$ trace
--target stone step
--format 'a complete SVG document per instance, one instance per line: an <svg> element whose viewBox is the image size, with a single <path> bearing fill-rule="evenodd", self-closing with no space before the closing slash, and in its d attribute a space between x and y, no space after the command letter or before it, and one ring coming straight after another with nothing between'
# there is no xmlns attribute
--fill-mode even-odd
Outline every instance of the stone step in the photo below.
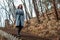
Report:
<svg viewBox="0 0 60 40"><path fill-rule="evenodd" d="M12 35L5 32L1 30L0 31L0 35L3 36L9 40L22 40Z"/></svg>

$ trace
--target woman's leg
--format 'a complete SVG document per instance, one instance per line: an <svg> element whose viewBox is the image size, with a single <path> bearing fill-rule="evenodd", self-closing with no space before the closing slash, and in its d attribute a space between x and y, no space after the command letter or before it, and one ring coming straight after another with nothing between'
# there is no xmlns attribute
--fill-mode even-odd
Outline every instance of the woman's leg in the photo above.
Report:
<svg viewBox="0 0 60 40"><path fill-rule="evenodd" d="M23 26L20 26L18 29L18 34L19 36L21 31L23 27Z"/></svg>
<svg viewBox="0 0 60 40"><path fill-rule="evenodd" d="M20 34L20 28L19 27L21 26L16 26L17 30L17 36L21 35Z"/></svg>

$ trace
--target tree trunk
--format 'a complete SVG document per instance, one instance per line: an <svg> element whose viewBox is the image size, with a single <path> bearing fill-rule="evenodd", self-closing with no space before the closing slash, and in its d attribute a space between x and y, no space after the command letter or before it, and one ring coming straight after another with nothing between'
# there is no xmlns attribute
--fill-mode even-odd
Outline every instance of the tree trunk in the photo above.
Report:
<svg viewBox="0 0 60 40"><path fill-rule="evenodd" d="M40 23L39 17L40 15L39 14L38 7L36 1L37 0L32 0L34 7L35 12L37 17L38 23Z"/></svg>
<svg viewBox="0 0 60 40"><path fill-rule="evenodd" d="M31 19L33 17L32 12L33 10L32 9L31 0L29 0L29 10L31 15Z"/></svg>
<svg viewBox="0 0 60 40"><path fill-rule="evenodd" d="M54 8L54 9L56 16L56 17L58 21L58 15L56 7L55 0L52 0Z"/></svg>

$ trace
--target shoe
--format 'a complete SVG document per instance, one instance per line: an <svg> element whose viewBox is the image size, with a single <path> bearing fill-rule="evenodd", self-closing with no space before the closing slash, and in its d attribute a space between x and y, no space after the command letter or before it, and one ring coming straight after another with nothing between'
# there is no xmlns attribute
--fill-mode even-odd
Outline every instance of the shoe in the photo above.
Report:
<svg viewBox="0 0 60 40"><path fill-rule="evenodd" d="M17 37L21 37L20 33L19 35L18 33Z"/></svg>

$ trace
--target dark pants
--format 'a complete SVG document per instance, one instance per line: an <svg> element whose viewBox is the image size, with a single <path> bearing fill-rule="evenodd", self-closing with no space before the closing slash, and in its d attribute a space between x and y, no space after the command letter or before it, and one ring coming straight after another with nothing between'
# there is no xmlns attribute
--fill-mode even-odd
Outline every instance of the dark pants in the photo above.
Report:
<svg viewBox="0 0 60 40"><path fill-rule="evenodd" d="M19 36L21 31L23 27L23 26L16 26L18 29L18 34Z"/></svg>

